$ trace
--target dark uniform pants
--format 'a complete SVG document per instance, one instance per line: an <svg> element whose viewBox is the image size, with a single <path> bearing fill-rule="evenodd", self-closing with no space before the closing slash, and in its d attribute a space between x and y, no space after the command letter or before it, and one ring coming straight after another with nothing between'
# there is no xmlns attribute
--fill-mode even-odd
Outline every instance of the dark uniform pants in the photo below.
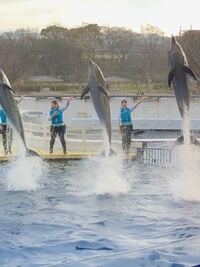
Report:
<svg viewBox="0 0 200 267"><path fill-rule="evenodd" d="M59 138L63 148L63 151L66 152L66 144L65 137L66 127L65 125L61 126L55 126L51 125L50 128L51 137L50 144L50 152L54 151L53 150L53 148L57 134L58 134Z"/></svg>
<svg viewBox="0 0 200 267"><path fill-rule="evenodd" d="M2 125L2 129L3 128L1 132L2 136L4 151L5 152L7 153L8 151L11 152L11 149L13 137L13 132L12 128L11 128L7 125Z"/></svg>
<svg viewBox="0 0 200 267"><path fill-rule="evenodd" d="M131 136L133 128L133 127L132 123L131 125L123 125L121 126L122 138L122 146L123 152L124 152L128 153L130 149L131 143Z"/></svg>

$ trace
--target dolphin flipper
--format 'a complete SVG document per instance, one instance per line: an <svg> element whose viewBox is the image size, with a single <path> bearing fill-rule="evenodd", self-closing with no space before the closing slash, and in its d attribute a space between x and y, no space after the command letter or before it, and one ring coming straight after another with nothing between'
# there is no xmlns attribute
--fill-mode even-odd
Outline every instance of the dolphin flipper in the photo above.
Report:
<svg viewBox="0 0 200 267"><path fill-rule="evenodd" d="M87 95L88 94L90 89L89 85L87 85L83 90L81 95L81 99L83 99L85 95Z"/></svg>
<svg viewBox="0 0 200 267"><path fill-rule="evenodd" d="M107 93L104 88L100 85L99 84L98 88L100 91L101 92L105 95L108 100L110 101L110 99Z"/></svg>
<svg viewBox="0 0 200 267"><path fill-rule="evenodd" d="M116 156L117 154L117 152L111 148L109 150L109 156ZM101 156L105 157L106 153L104 149L100 154Z"/></svg>
<svg viewBox="0 0 200 267"><path fill-rule="evenodd" d="M4 87L9 90L14 94L15 94L15 90L7 85L8 84L3 84Z"/></svg>
<svg viewBox="0 0 200 267"><path fill-rule="evenodd" d="M40 156L40 154L38 152L31 149L27 148L26 153L27 158L28 157L33 156Z"/></svg>
<svg viewBox="0 0 200 267"><path fill-rule="evenodd" d="M168 85L170 88L171 84L171 83L174 77L174 69L171 69L168 75Z"/></svg>
<svg viewBox="0 0 200 267"><path fill-rule="evenodd" d="M187 74L191 76L196 80L197 80L197 78L193 71L187 66L185 66L187 65L183 66L183 68Z"/></svg>

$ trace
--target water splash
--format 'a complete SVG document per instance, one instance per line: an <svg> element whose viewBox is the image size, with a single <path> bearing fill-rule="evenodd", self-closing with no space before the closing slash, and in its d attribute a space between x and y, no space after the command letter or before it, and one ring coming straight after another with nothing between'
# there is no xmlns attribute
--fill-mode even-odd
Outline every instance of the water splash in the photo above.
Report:
<svg viewBox="0 0 200 267"><path fill-rule="evenodd" d="M196 201L200 201L200 148L194 145L190 144L190 126L189 113L185 105L184 109L184 113L183 122L182 121L184 144L179 147L178 156L179 168L175 170L172 174L173 179L171 186L172 191L175 196L187 200Z"/></svg>
<svg viewBox="0 0 200 267"><path fill-rule="evenodd" d="M122 161L117 157L108 157L106 158L102 158L100 162L98 170L96 172L96 183L94 189L95 192L99 194L111 193L112 194L123 193L127 193L129 188L129 186L128 182L124 176L123 177L122 165Z"/></svg>
<svg viewBox="0 0 200 267"><path fill-rule="evenodd" d="M42 161L40 158L36 157L20 157L11 165L8 172L6 176L6 186L7 190L18 191L30 191L35 190L40 187L40 180L42 176L44 168L42 165Z"/></svg>
<svg viewBox="0 0 200 267"><path fill-rule="evenodd" d="M84 195L93 194L101 195L105 194L109 194L113 195L123 193L121 194L126 194L129 190L129 184L126 178L123 174L123 164L122 160L118 157L96 157L98 158L93 158L86 160L81 163L81 169L82 171L79 180L71 178L72 179L73 189L71 189L79 194L80 193Z"/></svg>
<svg viewBox="0 0 200 267"><path fill-rule="evenodd" d="M173 180L171 186L172 191L174 195L178 197L186 200L195 201L200 201L200 151L199 147L192 145L183 145L182 147L181 145L178 155L179 155L180 167L173 172L172 176Z"/></svg>
<svg viewBox="0 0 200 267"><path fill-rule="evenodd" d="M182 123L182 130L183 128L182 132L183 130L184 143L185 145L189 145L190 143L190 124L189 113L186 107L184 108L185 112L184 110L184 115Z"/></svg>
<svg viewBox="0 0 200 267"><path fill-rule="evenodd" d="M184 143L179 149L178 155L179 161L179 169L175 171L173 176L175 179L172 184L172 190L175 195L186 200L196 201L200 201L200 150L197 146L190 144L190 128L189 113L185 108L185 115L183 119L183 131Z"/></svg>
<svg viewBox="0 0 200 267"><path fill-rule="evenodd" d="M103 145L105 153L105 156L108 157L109 157L110 151L110 145L108 135L105 127L104 126L102 131L103 135Z"/></svg>
<svg viewBox="0 0 200 267"><path fill-rule="evenodd" d="M20 154L20 157L25 157L26 155L26 149L23 141L20 135L12 123L9 120L9 123L11 127L13 130L13 142L16 146L17 152L19 156Z"/></svg>

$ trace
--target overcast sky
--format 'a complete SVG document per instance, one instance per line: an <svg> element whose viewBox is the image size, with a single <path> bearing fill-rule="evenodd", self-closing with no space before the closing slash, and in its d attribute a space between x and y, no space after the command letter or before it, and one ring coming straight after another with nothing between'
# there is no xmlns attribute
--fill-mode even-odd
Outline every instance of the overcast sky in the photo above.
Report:
<svg viewBox="0 0 200 267"><path fill-rule="evenodd" d="M99 25L122 26L130 29L134 31L139 31L142 24L148 23L158 27L168 35L179 33L180 24L185 29L189 29L192 24L193 29L200 29L199 4L199 0L144 0L0 0L0 31L9 30L19 28L37 28L38 30L52 24L60 24L67 27L72 27L81 25L83 22L90 23L98 23Z"/></svg>

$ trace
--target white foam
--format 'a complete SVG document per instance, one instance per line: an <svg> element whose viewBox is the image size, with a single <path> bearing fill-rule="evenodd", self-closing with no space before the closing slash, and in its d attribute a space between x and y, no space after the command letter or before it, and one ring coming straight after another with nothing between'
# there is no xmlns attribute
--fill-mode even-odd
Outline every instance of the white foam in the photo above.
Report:
<svg viewBox="0 0 200 267"><path fill-rule="evenodd" d="M105 155L107 157L109 157L110 151L110 145L108 135L105 127L104 126L102 130L103 136L103 143Z"/></svg>
<svg viewBox="0 0 200 267"><path fill-rule="evenodd" d="M177 197L187 200L196 201L200 201L200 148L194 145L190 144L190 128L189 115L186 110L183 122L183 128L184 144L180 147L178 155L179 161L179 168L174 172L173 177L173 181L171 185L172 191Z"/></svg>
<svg viewBox="0 0 200 267"><path fill-rule="evenodd" d="M184 143L187 145L191 144L190 143L190 125L189 114L187 109L185 106L184 118L183 116L182 127L183 131Z"/></svg>
<svg viewBox="0 0 200 267"><path fill-rule="evenodd" d="M179 153L180 167L173 172L172 176L173 180L171 184L171 188L173 193L175 196L186 200L195 201L200 201L200 149L197 147L193 145L183 145L180 149Z"/></svg>
<svg viewBox="0 0 200 267"><path fill-rule="evenodd" d="M6 176L6 184L7 190L18 191L30 191L35 190L40 187L40 178L42 177L43 169L42 165L42 161L40 158L36 157L20 157L10 167Z"/></svg>
<svg viewBox="0 0 200 267"><path fill-rule="evenodd" d="M74 187L70 189L78 194L86 195L93 194L101 195L106 194L112 194L110 195L119 194L124 194L128 192L129 188L129 184L126 178L123 174L123 164L121 159L117 157L96 157L98 158L93 158L83 161L82 162L80 167L82 171L80 175L79 179L71 179L72 187Z"/></svg>
<svg viewBox="0 0 200 267"><path fill-rule="evenodd" d="M98 194L102 194L109 193L113 194L120 193L127 193L128 189L129 189L129 185L126 179L123 175L122 170L122 164L121 160L117 157L108 157L106 158L102 158L98 168L96 171L95 175L96 183L94 189L94 191Z"/></svg>

